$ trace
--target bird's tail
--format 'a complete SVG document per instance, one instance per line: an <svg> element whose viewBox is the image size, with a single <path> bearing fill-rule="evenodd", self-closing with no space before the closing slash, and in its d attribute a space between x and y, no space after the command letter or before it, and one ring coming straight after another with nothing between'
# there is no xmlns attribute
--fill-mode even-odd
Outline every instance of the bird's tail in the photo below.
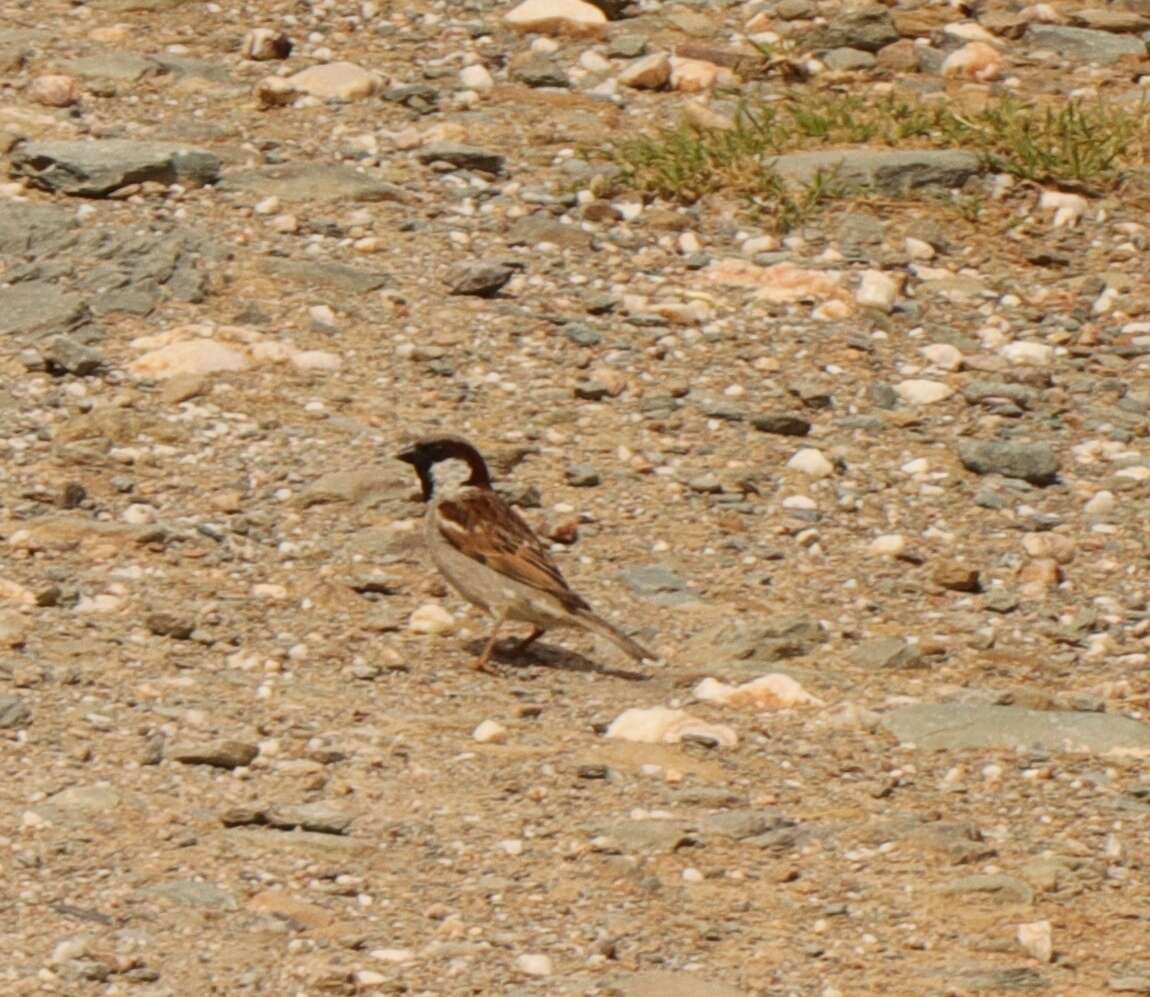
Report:
<svg viewBox="0 0 1150 997"><path fill-rule="evenodd" d="M622 633L612 625L593 613L586 611L578 614L578 619L583 628L607 639L616 645L622 651L638 662L647 661L658 661L657 656L644 648L636 642Z"/></svg>

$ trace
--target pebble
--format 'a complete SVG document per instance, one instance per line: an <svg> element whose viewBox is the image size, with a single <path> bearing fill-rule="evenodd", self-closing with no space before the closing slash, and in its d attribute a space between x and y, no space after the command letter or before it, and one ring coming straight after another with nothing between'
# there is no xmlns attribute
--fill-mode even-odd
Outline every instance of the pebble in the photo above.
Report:
<svg viewBox="0 0 1150 997"><path fill-rule="evenodd" d="M241 45L241 54L243 58L255 61L285 60L291 53L293 46L291 40L283 34L267 28L257 28L251 30L245 35Z"/></svg>
<svg viewBox="0 0 1150 997"><path fill-rule="evenodd" d="M472 737L476 742L501 744L507 742L507 729L501 724L493 720L483 720L472 732Z"/></svg>
<svg viewBox="0 0 1150 997"><path fill-rule="evenodd" d="M552 975L554 971L553 963L550 957L543 954L525 953L518 956L515 960L515 968L525 975L536 977L547 977Z"/></svg>
<svg viewBox="0 0 1150 997"><path fill-rule="evenodd" d="M1048 920L1043 920L1019 924L1017 930L1017 938L1020 945L1025 951L1038 961L1042 963L1050 963L1053 959L1052 923Z"/></svg>
<svg viewBox="0 0 1150 997"><path fill-rule="evenodd" d="M605 28L608 19L600 8L582 0L524 0L504 15L505 22L517 30L562 35L600 35Z"/></svg>
<svg viewBox="0 0 1150 997"><path fill-rule="evenodd" d="M896 394L905 403L915 405L930 405L947 399L954 394L954 389L945 383L923 379L910 379L898 383L895 387Z"/></svg>
<svg viewBox="0 0 1150 997"><path fill-rule="evenodd" d="M29 100L45 106L59 108L69 107L79 102L81 94L80 86L73 77L61 74L46 74L34 78L28 86L26 93Z"/></svg>
<svg viewBox="0 0 1150 997"><path fill-rule="evenodd" d="M796 452L785 465L789 468L816 479L828 477L834 473L834 465L817 448L803 448Z"/></svg>
<svg viewBox="0 0 1150 997"><path fill-rule="evenodd" d="M619 74L618 79L621 84L637 89L658 90L668 85L671 77L671 63L669 55L663 52L656 52L638 59L626 66Z"/></svg>
<svg viewBox="0 0 1150 997"><path fill-rule="evenodd" d="M855 296L856 302L864 307L874 308L889 314L894 308L900 285L891 275L877 270L867 270L863 274Z"/></svg>
<svg viewBox="0 0 1150 997"><path fill-rule="evenodd" d="M439 635L449 635L456 631L458 624L454 616L438 604L428 603L417 608L410 616L408 622L408 629L415 633Z"/></svg>
<svg viewBox="0 0 1150 997"><path fill-rule="evenodd" d="M658 706L649 708L632 708L625 711L610 724L606 732L608 738L641 743L678 743L686 737L702 738L714 741L718 746L732 748L738 745L738 737L734 730L726 725L710 724L693 717L685 711Z"/></svg>
<svg viewBox="0 0 1150 997"><path fill-rule="evenodd" d="M333 62L310 67L287 78L285 82L294 90L326 100L354 101L370 97L380 89L379 77L364 68L349 62Z"/></svg>

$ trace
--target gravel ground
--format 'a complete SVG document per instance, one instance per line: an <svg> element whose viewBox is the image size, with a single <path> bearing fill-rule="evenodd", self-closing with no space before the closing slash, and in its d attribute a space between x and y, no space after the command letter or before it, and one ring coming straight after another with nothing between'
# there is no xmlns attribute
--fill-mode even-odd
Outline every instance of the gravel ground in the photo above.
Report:
<svg viewBox="0 0 1150 997"><path fill-rule="evenodd" d="M0 991L6 994L539 994L644 997L1150 993L1148 634L1147 516L1150 313L1145 202L1005 181L962 150L876 162L877 150L849 150L847 165L897 189L924 177L930 192L914 199L871 188L779 236L732 197L685 206L645 199L614 184L604 144L687 114L722 116L736 93L906 92L969 102L1000 92L1134 102L1145 89L1150 6L891 4L859 10L816 0L685 5L554 0L411 4L51 0L0 7L0 767ZM465 433L482 449L577 591L664 659L639 669L587 634L554 634L495 679L468 669L489 624L446 589L424 560L417 483L393 454L431 429ZM807 80L749 77L747 37L792 48Z"/></svg>

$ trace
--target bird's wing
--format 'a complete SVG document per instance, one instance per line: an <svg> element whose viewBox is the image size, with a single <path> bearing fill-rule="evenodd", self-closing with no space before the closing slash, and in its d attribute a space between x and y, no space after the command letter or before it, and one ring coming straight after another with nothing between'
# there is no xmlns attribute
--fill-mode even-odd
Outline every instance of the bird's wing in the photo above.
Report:
<svg viewBox="0 0 1150 997"><path fill-rule="evenodd" d="M459 498L441 501L437 507L439 532L446 541L463 554L505 576L554 597L569 611L590 610L588 604L571 589L549 554L524 520L495 491L475 488Z"/></svg>

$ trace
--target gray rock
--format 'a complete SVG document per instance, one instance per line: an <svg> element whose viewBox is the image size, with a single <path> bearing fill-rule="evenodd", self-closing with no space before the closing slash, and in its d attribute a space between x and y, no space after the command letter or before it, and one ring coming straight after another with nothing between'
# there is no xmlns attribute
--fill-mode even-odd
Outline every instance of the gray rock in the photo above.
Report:
<svg viewBox="0 0 1150 997"><path fill-rule="evenodd" d="M354 816L325 803L276 806L268 809L265 816L266 822L270 826L285 830L300 829L311 832L341 835L346 834L354 820Z"/></svg>
<svg viewBox="0 0 1150 997"><path fill-rule="evenodd" d="M45 189L75 196L102 197L128 185L148 181L170 184L202 185L214 182L219 176L220 160L210 152L172 143L106 139L94 141L37 141L20 143L10 156L10 168L13 175L27 177L32 184Z"/></svg>
<svg viewBox="0 0 1150 997"><path fill-rule="evenodd" d="M371 507L383 501L404 498L411 492L411 480L398 470L376 467L367 467L356 470L331 472L320 477L300 493L297 501L304 509L318 505L345 502Z"/></svg>
<svg viewBox="0 0 1150 997"><path fill-rule="evenodd" d="M89 320L90 312L83 298L77 294L66 292L52 284L29 282L0 288L0 337L10 335L33 341L71 332Z"/></svg>
<svg viewBox="0 0 1150 997"><path fill-rule="evenodd" d="M899 194L928 187L959 188L982 171L981 160L976 154L958 150L874 151L868 148L794 153L781 155L767 164L785 179L804 184L810 183L822 174L845 190L872 188L884 193Z"/></svg>
<svg viewBox="0 0 1150 997"><path fill-rule="evenodd" d="M228 739L201 744L187 744L171 746L167 751L167 757L184 764L199 764L228 769L233 769L248 765L257 757L259 750L255 744Z"/></svg>
<svg viewBox="0 0 1150 997"><path fill-rule="evenodd" d="M699 823L699 830L705 834L741 840L761 835L781 827L794 827L793 821L777 813L759 810L746 809L729 811L703 818Z"/></svg>
<svg viewBox="0 0 1150 997"><path fill-rule="evenodd" d="M563 223L543 213L533 213L515 221L507 232L506 241L508 246L534 245L544 242L555 244L565 249L584 250L591 248L593 236L576 226Z"/></svg>
<svg viewBox="0 0 1150 997"><path fill-rule="evenodd" d="M1116 992L1143 994L1150 994L1150 975L1126 975L1109 978L1107 985L1111 991Z"/></svg>
<svg viewBox="0 0 1150 997"><path fill-rule="evenodd" d="M849 47L831 49L822 56L823 63L833 71L846 72L864 70L874 67L877 61L875 55L870 51Z"/></svg>
<svg viewBox="0 0 1150 997"><path fill-rule="evenodd" d="M1032 48L1050 50L1071 61L1104 65L1113 63L1127 56L1143 58L1147 55L1146 42L1139 38L1088 29L1031 23L1027 28L1023 40Z"/></svg>
<svg viewBox="0 0 1150 997"><path fill-rule="evenodd" d="M19 729L27 727L31 719L31 711L25 702L17 696L0 695L0 730L13 729Z"/></svg>
<svg viewBox="0 0 1150 997"><path fill-rule="evenodd" d="M209 883L195 880L176 880L141 888L137 892L140 897L166 900L182 907L212 910L235 910L239 906L231 893Z"/></svg>
<svg viewBox="0 0 1150 997"><path fill-rule="evenodd" d="M1029 966L1008 967L1004 968L995 964L964 963L938 969L932 975L944 982L946 994L1002 994L1016 991L1047 990L1050 983L1039 973ZM921 992L933 994L940 993L937 989L925 985Z"/></svg>
<svg viewBox="0 0 1150 997"><path fill-rule="evenodd" d="M44 343L40 350L47 370L53 374L68 373L77 376L90 376L100 373L108 367L106 357L99 351L68 336L59 335L51 338Z"/></svg>
<svg viewBox="0 0 1150 997"><path fill-rule="evenodd" d="M1035 896L1030 886L1021 880L1004 874L976 874L953 880L943 886L940 892L950 895L976 894L983 895L997 902L1010 903L1031 904Z"/></svg>
<svg viewBox="0 0 1150 997"><path fill-rule="evenodd" d="M801 437L808 435L811 429L810 421L800 416L789 414L766 414L752 418L751 422L756 430L775 435Z"/></svg>
<svg viewBox="0 0 1150 997"><path fill-rule="evenodd" d="M153 61L166 72L171 73L177 80L190 79L201 80L220 85L232 87L236 85L226 66L206 60L175 56L164 53L153 56Z"/></svg>
<svg viewBox="0 0 1150 997"><path fill-rule="evenodd" d="M964 748L1085 752L1104 754L1111 752L1150 752L1150 726L1126 717L1073 711L1043 711L1007 706L985 706L955 703L940 704L916 704L897 708L882 716L881 725L900 741L928 750L955 750Z"/></svg>
<svg viewBox="0 0 1150 997"><path fill-rule="evenodd" d="M565 472L565 481L573 487L594 487L600 484L601 479L599 473L593 466L584 464L576 464L568 467Z"/></svg>
<svg viewBox="0 0 1150 997"><path fill-rule="evenodd" d="M0 214L0 254L23 254L51 247L55 249L60 239L75 231L79 227L74 212L64 207L40 204L9 202Z"/></svg>
<svg viewBox="0 0 1150 997"><path fill-rule="evenodd" d="M390 201L401 202L407 200L407 194L402 188L383 179L340 164L308 163L290 163L256 168L225 177L219 186L220 190L247 194L261 197L274 196L288 202L326 203L331 202L352 202L361 203Z"/></svg>
<svg viewBox="0 0 1150 997"><path fill-rule="evenodd" d="M827 639L826 633L817 621L799 617L781 617L750 620L734 620L714 625L698 633L687 642L682 652L682 660L696 666L711 667L723 662L745 662L749 664L765 664L807 654Z"/></svg>
<svg viewBox="0 0 1150 997"><path fill-rule="evenodd" d="M983 598L983 606L986 610L1002 614L1013 612L1020 604L1020 600L1017 594L1007 588L997 586L990 589Z"/></svg>
<svg viewBox="0 0 1150 997"><path fill-rule="evenodd" d="M688 590L688 583L666 565L653 564L630 567L620 573L620 578L634 593L648 600L661 605L680 605L697 601L697 596Z"/></svg>
<svg viewBox="0 0 1150 997"><path fill-rule="evenodd" d="M105 786L73 786L56 793L31 808L38 816L55 824L70 827L86 826L96 816L114 814L122 806L123 796L115 789Z"/></svg>
<svg viewBox="0 0 1150 997"><path fill-rule="evenodd" d="M1041 394L1037 389L1021 384L981 380L971 382L962 389L963 398L972 405L996 399L1006 399L1023 409L1029 409L1040 399Z"/></svg>
<svg viewBox="0 0 1150 997"><path fill-rule="evenodd" d="M1018 478L1035 485L1048 485L1056 480L1060 464L1058 457L1050 445L1045 443L1020 443L964 439L959 442L958 453L963 466L977 474L999 474L1007 477Z"/></svg>
<svg viewBox="0 0 1150 997"><path fill-rule="evenodd" d="M570 88L570 80L565 70L553 60L548 58L535 58L515 70L513 74L515 79L530 87L537 88L547 87L560 88Z"/></svg>
<svg viewBox="0 0 1150 997"><path fill-rule="evenodd" d="M266 272L284 278L348 293L362 294L393 284L391 275L378 271L372 271L332 261L317 261L295 260L264 256L259 262L260 268Z"/></svg>
<svg viewBox="0 0 1150 997"><path fill-rule="evenodd" d="M699 843L691 822L669 819L650 818L646 819L630 819L595 828L592 833L608 837L625 851L673 852L683 847L690 847Z"/></svg>
<svg viewBox="0 0 1150 997"><path fill-rule="evenodd" d="M647 38L640 34L621 34L610 37L607 54L610 58L631 60L642 56L647 50Z"/></svg>
<svg viewBox="0 0 1150 997"><path fill-rule="evenodd" d="M109 291L99 295L91 300L90 306L93 313L98 316L116 313L145 316L154 311L162 296L159 286L150 280L140 284Z"/></svg>
<svg viewBox="0 0 1150 997"><path fill-rule="evenodd" d="M325 860L340 860L359 853L375 851L378 846L372 842L341 835L298 830L287 832L275 829L237 827L220 832L212 838L227 854L233 854L237 850L250 851L258 855L285 851L298 852Z"/></svg>
<svg viewBox="0 0 1150 997"><path fill-rule="evenodd" d="M136 53L113 50L95 53L64 63L63 70L68 74L87 79L102 79L130 83L161 74L164 69L154 60Z"/></svg>
<svg viewBox="0 0 1150 997"><path fill-rule="evenodd" d="M501 155L479 147L456 143L441 143L430 144L419 149L416 154L419 162L426 165L435 162L446 162L460 169L468 169L493 174L501 174L504 170L506 158Z"/></svg>
<svg viewBox="0 0 1150 997"><path fill-rule="evenodd" d="M853 48L872 53L900 39L889 10L883 6L876 4L865 7L837 11L834 17L826 24L803 36L804 46L811 51L817 51L842 48Z"/></svg>
<svg viewBox="0 0 1150 997"><path fill-rule="evenodd" d="M921 655L903 637L889 636L862 641L852 652L851 659L854 663L862 667L875 670L886 669L922 667Z"/></svg>
<svg viewBox="0 0 1150 997"><path fill-rule="evenodd" d="M503 263L476 262L458 264L448 272L447 282L452 294L487 298L496 295L508 282L515 273L515 268Z"/></svg>

